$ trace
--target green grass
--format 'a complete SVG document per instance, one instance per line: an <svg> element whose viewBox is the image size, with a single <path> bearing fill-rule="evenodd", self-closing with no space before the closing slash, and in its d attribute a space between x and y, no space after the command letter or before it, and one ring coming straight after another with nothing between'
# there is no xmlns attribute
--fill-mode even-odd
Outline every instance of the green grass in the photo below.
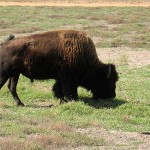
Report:
<svg viewBox="0 0 150 150"><path fill-rule="evenodd" d="M112 101L105 101L101 100L97 102L90 99L91 93L81 88L78 89L79 97L79 102L64 104L59 106L59 100L55 99L50 89L54 82L50 81L45 81L41 82L37 81L32 85L30 83L25 77L20 77L18 88L18 93L23 102L28 106L24 108L20 108L16 107L14 102L10 95L6 86L1 90L1 111L0 118L3 122L2 127L7 128L8 126L7 132L1 133L7 135L9 131L12 132L11 130L15 130L12 126L16 126L16 124L23 126L16 121L22 122L26 118L33 120L37 120L37 122L42 122L46 119L48 121L60 121L64 122L70 126L79 127L87 127L96 124L96 126L104 126L104 128L110 128L119 129L127 131L135 131L139 132L146 131L150 131L150 121L149 117L150 113L149 108L149 100L150 96L149 91L150 80L149 76L150 70L150 66L136 69L119 68L121 72L122 70L124 73L120 75L120 79L117 85L117 98ZM51 108L45 107L52 103L56 106ZM14 125L10 123L15 120ZM41 107L45 102L46 106ZM135 127L138 126L138 128Z"/></svg>
<svg viewBox="0 0 150 150"><path fill-rule="evenodd" d="M118 130L136 132L150 132L150 101L150 94L149 90L150 80L150 66L144 66L140 68L131 68L126 64L127 58L125 54L120 60L126 63L116 67L118 69L120 78L117 84L117 97L112 101L106 101L102 100L96 101L90 99L91 93L80 87L78 89L79 97L79 101L65 104L59 106L59 100L54 97L51 89L55 81L51 80L43 81L35 81L32 85L27 78L20 76L20 78L17 90L19 96L26 107L17 107L8 90L6 84L0 91L0 148L9 150L11 145L11 149L19 150L21 146L24 149L41 149L39 150L67 147L78 147L83 146L92 147L102 145L110 145L100 134L97 138L88 135L84 133L75 131L79 128L85 129L90 127L99 129L104 128L111 130ZM35 32L58 29L75 29L84 30L93 38L99 39L96 43L96 47L118 47L122 46L134 48L144 48L148 50L150 45L149 18L150 8L116 8L112 7L104 8L74 8L36 7L17 7L0 7L0 40L2 41L11 33L19 36L31 34ZM55 104L53 108L47 107L51 104Z"/></svg>
<svg viewBox="0 0 150 150"><path fill-rule="evenodd" d="M90 36L97 38L96 47L119 47L124 46L122 47L141 48L145 48L149 50L150 42L149 16L150 10L149 8L139 8L141 7L136 8L132 7L122 8L109 7L103 8L105 7L97 8L77 8L71 7L73 8L45 7L12 7L0 7L0 36L6 37L9 33L16 34L24 34L33 33L37 31L41 31L59 29L74 29L83 30L87 32Z"/></svg>
<svg viewBox="0 0 150 150"><path fill-rule="evenodd" d="M18 93L22 100L27 106L25 107L16 107L14 101L11 97L6 86L6 85L1 89L0 94L1 95L0 102L0 126L1 130L0 135L1 138L6 138L7 144L6 143L2 146L12 145L14 146L13 142L18 145L18 149L25 142L24 149L40 148L38 149L48 148L48 142L52 145L63 147L63 146L67 147L70 146L74 147L83 146L89 146L108 145L107 141L101 137L97 138L88 136L83 133L79 133L75 131L75 129L82 128L94 127L98 128L115 129L124 131L149 132L150 130L150 113L149 104L150 97L149 90L150 80L149 76L150 70L150 66L134 69L135 68L130 69L126 66L127 67L119 67L119 72L124 72L120 75L120 79L117 85L117 97L112 101L106 101L100 100L96 102L90 99L91 93L82 88L78 88L79 96L79 102L73 102L59 105L59 100L55 99L50 90L55 81L42 81L44 82L36 81L32 86L28 79L22 76L20 78L18 86ZM52 102L55 106L51 108L48 107ZM14 139L9 142L8 138L12 137L16 137ZM33 141L29 143L31 137Z"/></svg>

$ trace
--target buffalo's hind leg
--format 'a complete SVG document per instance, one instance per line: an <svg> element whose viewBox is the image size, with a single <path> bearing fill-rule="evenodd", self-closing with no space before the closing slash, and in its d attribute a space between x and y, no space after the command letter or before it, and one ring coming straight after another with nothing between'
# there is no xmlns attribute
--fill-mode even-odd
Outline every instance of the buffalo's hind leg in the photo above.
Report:
<svg viewBox="0 0 150 150"><path fill-rule="evenodd" d="M17 76L14 76L10 78L9 77L8 87L15 101L18 106L24 106L24 105L19 98L17 93L16 90L17 85L19 77L19 75L15 75Z"/></svg>

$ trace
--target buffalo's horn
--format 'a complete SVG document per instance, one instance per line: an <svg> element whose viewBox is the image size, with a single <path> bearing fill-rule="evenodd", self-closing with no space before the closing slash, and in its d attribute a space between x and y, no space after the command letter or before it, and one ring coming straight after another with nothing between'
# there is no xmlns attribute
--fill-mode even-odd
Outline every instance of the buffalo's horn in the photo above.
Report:
<svg viewBox="0 0 150 150"><path fill-rule="evenodd" d="M111 65L109 63L108 73L107 74L107 78L110 78L111 72Z"/></svg>

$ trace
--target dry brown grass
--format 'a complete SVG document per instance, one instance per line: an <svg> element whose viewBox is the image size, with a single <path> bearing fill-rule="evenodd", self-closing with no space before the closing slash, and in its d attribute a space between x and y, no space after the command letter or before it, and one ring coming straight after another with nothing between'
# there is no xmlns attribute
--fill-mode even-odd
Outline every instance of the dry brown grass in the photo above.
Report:
<svg viewBox="0 0 150 150"><path fill-rule="evenodd" d="M49 14L48 17L51 18L56 18L54 19L59 18L64 18L68 16L64 15L55 15L57 14L53 15Z"/></svg>
<svg viewBox="0 0 150 150"><path fill-rule="evenodd" d="M102 0L79 0L75 1L71 0L39 0L7 0L0 0L1 4L0 5L5 6L11 5L26 6L57 6L62 7L60 6L70 7L75 6L90 7L111 6L123 7L125 6L129 7L134 6L138 7L136 6L146 7L150 6L150 2L147 0L115 0L106 0L108 1Z"/></svg>
<svg viewBox="0 0 150 150"><path fill-rule="evenodd" d="M4 27L6 28L2 28L1 31L2 31L4 35L9 35L10 33L17 34L23 34L21 35L25 34L26 34L26 35L34 32L42 30L39 28L33 28L35 27L27 28L19 28L21 29L17 28L19 29L7 28L7 26ZM6 37L5 36L5 38L6 38Z"/></svg>
<svg viewBox="0 0 150 150"><path fill-rule="evenodd" d="M5 150L18 150L22 149L23 150L40 149L47 148L45 149L50 149L52 147L60 147L68 145L69 143L64 140L61 136L55 135L34 134L32 134L30 135L25 138L20 139L15 137L16 138L12 137L8 137L2 138L0 140L0 149Z"/></svg>
<svg viewBox="0 0 150 150"><path fill-rule="evenodd" d="M18 2L63 2L74 3L72 2L79 3L99 3L110 2L108 3L117 2L134 3L138 3L149 2L149 0L75 0L77 1L71 0L0 0L0 1L13 2L11 1Z"/></svg>
<svg viewBox="0 0 150 150"><path fill-rule="evenodd" d="M111 46L114 47L120 47L126 45L126 43L127 41L120 39L115 39L111 42Z"/></svg>
<svg viewBox="0 0 150 150"><path fill-rule="evenodd" d="M34 144L28 143L30 142L25 142L24 139L20 140L17 139L19 138L13 137L4 137L0 139L0 149L3 150L11 150L9 149L14 150L20 150L20 148L23 150L27 150L35 148Z"/></svg>
<svg viewBox="0 0 150 150"><path fill-rule="evenodd" d="M23 118L25 119L21 122L28 125L38 125L38 121L35 119Z"/></svg>
<svg viewBox="0 0 150 150"><path fill-rule="evenodd" d="M0 137L0 149L5 150L14 150L18 150L23 149L21 150L40 149L44 149L42 148L48 149L52 148L69 146L70 144L70 142L71 140L73 145L75 143L74 139L66 138L64 138L64 135L67 134L73 134L73 132L69 126L62 122L51 122L47 120L44 121L40 123L33 119L34 120L26 119L22 120L24 121L24 125L20 131L22 137L18 137L17 135L16 137L8 136L10 137L6 136Z"/></svg>
<svg viewBox="0 0 150 150"><path fill-rule="evenodd" d="M2 20L0 23L1 30L2 29L4 29L10 26L8 24L7 22Z"/></svg>
<svg viewBox="0 0 150 150"><path fill-rule="evenodd" d="M37 126L38 129L41 130L58 131L56 132L71 132L71 130L72 132L71 127L69 127L66 123L60 122L51 122L44 120L46 121L44 121Z"/></svg>
<svg viewBox="0 0 150 150"><path fill-rule="evenodd" d="M61 147L59 146L64 146L70 144L65 140L64 140L62 136L56 134L54 135L46 135L42 134L40 135L37 134L33 135L29 135L29 137L27 139L28 143L30 141L36 145L38 145L43 148L48 148L55 145L56 146Z"/></svg>
<svg viewBox="0 0 150 150"><path fill-rule="evenodd" d="M59 123L51 123L48 127L49 129L54 130L60 132L58 131L67 132L71 131L71 128L66 124L62 122L57 122Z"/></svg>
<svg viewBox="0 0 150 150"><path fill-rule="evenodd" d="M107 22L109 24L122 24L127 22L122 18L124 17L115 16L117 17L113 16L109 15L111 16L106 16L108 17L104 18Z"/></svg>
<svg viewBox="0 0 150 150"><path fill-rule="evenodd" d="M8 105L4 102L0 102L0 107L4 107Z"/></svg>

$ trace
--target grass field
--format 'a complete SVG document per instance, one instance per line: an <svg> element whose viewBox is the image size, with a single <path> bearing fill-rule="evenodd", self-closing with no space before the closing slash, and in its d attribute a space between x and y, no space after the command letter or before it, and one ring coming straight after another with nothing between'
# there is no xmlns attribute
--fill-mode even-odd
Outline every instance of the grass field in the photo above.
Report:
<svg viewBox="0 0 150 150"><path fill-rule="evenodd" d="M0 91L0 148L6 150L11 148L12 150L27 149L35 149L41 150L45 149L80 148L90 149L94 147L106 146L115 146L119 149L123 146L131 146L136 149L144 141L136 141L130 138L130 144L119 145L115 145L101 134L97 135L91 135L82 131L91 128L96 129L98 131L103 129L111 131L113 130L133 132L150 132L150 69L150 65L142 65L142 67L130 66L126 63L128 58L124 56L119 60L120 64L117 64L117 68L120 78L117 84L117 97L112 101L106 101L100 100L96 102L90 99L91 93L82 88L78 88L79 98L79 102L75 102L59 105L59 100L54 97L51 91L54 81L35 81L32 85L28 79L22 76L20 78L18 86L18 93L23 103L27 105L26 107L16 107L14 101L9 93L6 84ZM84 30L92 37L97 48L116 48L120 47L121 50L127 47L136 51L150 50L150 22L149 18L150 10L149 8L116 8L112 7L104 8L75 8L41 7L17 7L0 7L0 41L2 41L11 33L16 35L17 37L44 31L58 29L71 29ZM51 108L47 107L51 104L56 105Z"/></svg>
<svg viewBox="0 0 150 150"><path fill-rule="evenodd" d="M115 7L95 9L89 8L57 8L40 7L36 8L34 7L27 8L29 7L0 7L1 14L0 15L0 28L1 26L0 35L1 37L4 36L2 40L4 40L8 34L12 33L17 34L24 34L31 33L37 31L41 31L59 29L76 29L83 30L89 33L90 36L96 38L96 47L116 47L125 46L133 48L149 48L150 37L149 34L149 8L118 8L116 9Z"/></svg>

